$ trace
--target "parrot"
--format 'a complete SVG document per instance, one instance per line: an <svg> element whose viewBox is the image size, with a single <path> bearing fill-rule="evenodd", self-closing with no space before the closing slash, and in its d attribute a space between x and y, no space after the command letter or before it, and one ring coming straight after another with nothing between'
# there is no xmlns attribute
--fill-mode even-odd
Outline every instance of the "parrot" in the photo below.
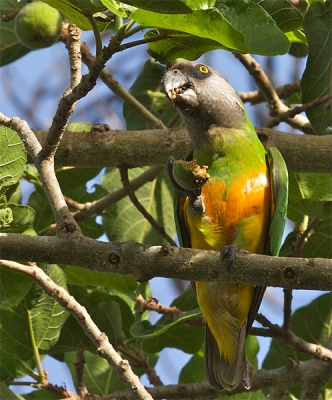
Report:
<svg viewBox="0 0 332 400"><path fill-rule="evenodd" d="M167 70L161 81L162 90L175 107L190 135L192 148L186 158L179 160L170 157L166 167L175 190L174 199L175 218L180 246L190 248L220 251L224 260L228 261L230 274L237 250L244 250L252 253L278 256L285 223L288 198L288 176L286 164L278 149L271 147L267 152L260 141L238 94L224 76L210 66L194 61L181 61ZM198 304L205 319L204 367L206 378L210 385L218 390L232 391L241 383L247 389L251 389L252 369L246 355L245 342L262 300L266 287L252 285L247 283L194 281L192 286L196 295Z"/></svg>

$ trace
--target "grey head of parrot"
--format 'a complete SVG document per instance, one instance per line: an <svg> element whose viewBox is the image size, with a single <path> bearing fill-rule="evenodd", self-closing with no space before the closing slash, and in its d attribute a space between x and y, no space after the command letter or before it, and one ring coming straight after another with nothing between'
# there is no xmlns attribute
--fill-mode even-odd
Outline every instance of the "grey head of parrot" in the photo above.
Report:
<svg viewBox="0 0 332 400"><path fill-rule="evenodd" d="M222 75L214 69L201 63L185 61L177 64L170 68L164 76L161 83L164 91L169 99L177 109L190 134L192 140L195 144L201 139L202 135L208 131L211 127L216 126L231 128L241 127L246 122L246 118L242 102L236 91Z"/></svg>

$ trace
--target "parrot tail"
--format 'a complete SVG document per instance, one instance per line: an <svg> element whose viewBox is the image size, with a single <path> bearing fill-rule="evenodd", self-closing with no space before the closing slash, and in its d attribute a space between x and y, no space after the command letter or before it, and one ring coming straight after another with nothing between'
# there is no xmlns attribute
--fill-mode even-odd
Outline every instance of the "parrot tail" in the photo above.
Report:
<svg viewBox="0 0 332 400"><path fill-rule="evenodd" d="M244 387L249 390L251 388L252 374L252 367L247 358L245 350L246 330L246 322L241 328L239 335L238 348L237 354L235 360L231 363L227 362L220 354L219 347L208 326L206 324L205 347L205 372L207 380L211 386L219 390L225 389L230 391L236 388L241 381Z"/></svg>

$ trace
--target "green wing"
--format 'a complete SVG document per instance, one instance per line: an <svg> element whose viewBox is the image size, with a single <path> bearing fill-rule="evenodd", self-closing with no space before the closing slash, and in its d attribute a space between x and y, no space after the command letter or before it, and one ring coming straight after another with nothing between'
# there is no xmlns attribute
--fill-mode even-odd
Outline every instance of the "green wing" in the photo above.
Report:
<svg viewBox="0 0 332 400"><path fill-rule="evenodd" d="M269 248L267 254L277 256L279 252L285 225L288 201L288 171L284 160L281 154L277 148L271 147L267 153L267 159L270 171L270 175L272 188L272 206L274 210L271 221L269 235Z"/></svg>

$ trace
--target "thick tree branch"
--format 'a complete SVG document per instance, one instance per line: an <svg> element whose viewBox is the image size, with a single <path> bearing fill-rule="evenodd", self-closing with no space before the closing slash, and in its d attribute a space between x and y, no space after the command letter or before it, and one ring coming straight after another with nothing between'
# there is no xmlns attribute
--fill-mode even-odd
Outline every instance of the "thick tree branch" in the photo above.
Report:
<svg viewBox="0 0 332 400"><path fill-rule="evenodd" d="M261 370L253 375L252 386L250 392L254 392L266 388L276 387L280 388L283 387L288 388L296 384L303 384L310 380L316 379L316 383L321 387L331 379L331 363L326 361L318 360L301 361L297 362L290 359L286 366L272 370ZM233 392L222 391L218 391L209 386L205 381L193 384L189 384L171 385L147 389L155 400L164 398L171 399L187 399L194 400L203 399L205 400L214 399L220 396L231 396L238 393L249 393L241 384ZM120 398L124 400L132 400L134 399L129 391L117 391L110 395L103 396L98 400L115 400ZM86 396L84 400L92 400L92 397ZM308 396L306 399L310 399Z"/></svg>
<svg viewBox="0 0 332 400"><path fill-rule="evenodd" d="M85 333L92 341L98 350L98 354L104 358L114 369L125 384L130 387L135 399L152 400L152 398L147 392L137 376L133 372L127 361L122 359L109 342L107 337L104 333L100 331L91 318L86 309L82 306L63 288L55 283L46 275L42 269L36 266L29 266L10 261L0 260L0 265L4 268L22 273L30 278L34 282L43 288L46 294L52 297L63 307L71 313L76 319L83 329Z"/></svg>
<svg viewBox="0 0 332 400"><path fill-rule="evenodd" d="M188 280L196 280L215 281L222 280L236 283L245 282L253 284L291 288L295 289L330 290L332 283L332 260L319 258L313 259L274 257L252 254L245 252L238 253L230 273L227 266L222 264L220 252L164 246L150 246L137 243L109 243L101 242L85 237L43 237L1 233L0 238L1 258L25 263L29 261L62 264L66 265L69 259L71 265L102 272L113 273L121 275L132 275L137 281L145 281L155 277L164 277Z"/></svg>
<svg viewBox="0 0 332 400"><path fill-rule="evenodd" d="M190 139L186 129L162 129L138 131L124 131L99 129L97 127L89 132L65 132L61 143L55 157L56 165L61 166L91 167L100 166L118 166L125 163L131 167L154 165L164 166L169 156L174 156L177 160L184 156L191 148ZM332 141L332 135L321 136L301 135L282 132L264 128L257 128L257 133L265 148L276 147L280 150L290 171L298 172L331 173L332 169L332 159L331 155ZM34 131L40 143L44 141L47 132L39 131Z"/></svg>

